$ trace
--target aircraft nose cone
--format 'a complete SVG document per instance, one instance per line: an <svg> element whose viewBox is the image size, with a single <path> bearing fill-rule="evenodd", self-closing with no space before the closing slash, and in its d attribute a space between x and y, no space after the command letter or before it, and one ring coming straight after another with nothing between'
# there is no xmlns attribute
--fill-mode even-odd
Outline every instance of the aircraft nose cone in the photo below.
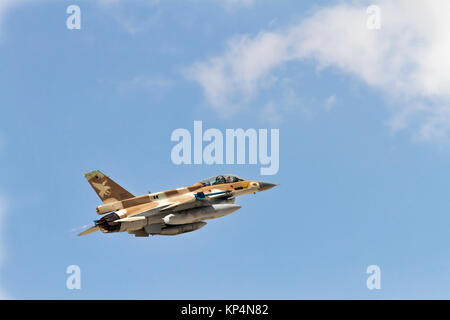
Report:
<svg viewBox="0 0 450 320"><path fill-rule="evenodd" d="M259 191L263 191L268 190L278 185L270 183L264 182L259 182L260 188L259 186Z"/></svg>

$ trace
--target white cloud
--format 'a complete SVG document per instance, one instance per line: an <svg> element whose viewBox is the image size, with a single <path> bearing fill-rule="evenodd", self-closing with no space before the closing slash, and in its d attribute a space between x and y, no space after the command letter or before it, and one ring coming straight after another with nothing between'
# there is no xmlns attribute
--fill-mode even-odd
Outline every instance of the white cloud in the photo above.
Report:
<svg viewBox="0 0 450 320"><path fill-rule="evenodd" d="M319 69L331 67L356 77L369 86L379 90L395 101L389 108L392 115L389 124L394 131L415 125L418 138L425 140L447 136L450 128L450 30L450 20L447 15L450 10L450 1L444 0L425 1L421 0L412 2L407 0L390 1L386 0L374 0L369 3L365 1L354 1L320 9L298 24L277 31L262 31L254 37L246 35L233 38L228 43L225 53L195 64L188 70L188 76L200 84L210 105L220 112L224 106L234 106L233 110L237 112L239 106L252 100L280 67L286 64L311 59L317 63ZM382 22L380 30L369 30L366 25L368 17L366 9L370 3L380 6Z"/></svg>
<svg viewBox="0 0 450 320"><path fill-rule="evenodd" d="M281 34L267 32L260 34L253 39L247 36L241 36L228 42L228 51L222 56L210 58L207 62L198 63L191 67L187 73L189 77L197 81L202 85L208 100L214 108L220 112L223 106L229 106L228 111L237 111L238 106L232 107L234 102L247 101L253 97L257 92L258 87L265 85L268 86L267 81L270 77L270 73L276 67L286 60L286 41Z"/></svg>

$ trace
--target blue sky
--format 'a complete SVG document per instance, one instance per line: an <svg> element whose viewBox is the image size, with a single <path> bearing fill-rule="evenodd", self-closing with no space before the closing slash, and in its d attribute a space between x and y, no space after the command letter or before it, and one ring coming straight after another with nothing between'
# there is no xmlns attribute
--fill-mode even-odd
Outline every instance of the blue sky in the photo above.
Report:
<svg viewBox="0 0 450 320"><path fill-rule="evenodd" d="M104 1L4 1L0 6L0 219L1 227L0 284L1 298L22 299L338 299L450 298L449 210L450 206L449 97L447 92L450 68L440 56L448 53L448 23L442 8L446 3L372 1L380 7L383 20L380 30L368 30L365 24L367 1L322 1L316 2L272 1ZM98 168L136 195L184 186L220 173L229 172L251 179L280 183L278 187L264 193L238 198L242 209L222 219L210 221L202 230L174 237L135 238L126 234L94 234L78 238L73 229L91 223L97 216L94 208L101 203L81 174ZM193 120L203 120L203 128L263 128L280 130L280 171L274 176L260 176L260 165L174 165L171 160L171 133L179 127L193 131ZM366 289L366 267L375 264L381 267L381 290ZM66 267L75 264L81 267L81 290L66 289ZM73 3L81 7L81 30L66 29L67 7Z"/></svg>

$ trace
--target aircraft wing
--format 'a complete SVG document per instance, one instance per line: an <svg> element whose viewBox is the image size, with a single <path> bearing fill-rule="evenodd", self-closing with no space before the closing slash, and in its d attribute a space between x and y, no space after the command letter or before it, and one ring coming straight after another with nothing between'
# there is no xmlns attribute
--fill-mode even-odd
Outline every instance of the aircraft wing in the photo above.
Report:
<svg viewBox="0 0 450 320"><path fill-rule="evenodd" d="M193 197L191 196L178 199L174 201L169 205L164 208L162 208L157 212L165 213L170 212L174 212L205 206L210 205L222 200L228 199L232 197L232 193L229 191L222 191L220 192L210 193L204 194L203 192L195 193Z"/></svg>
<svg viewBox="0 0 450 320"><path fill-rule="evenodd" d="M175 199L169 202L156 204L154 203L137 206L126 210L131 210L128 216L145 215L154 217L156 220L160 217L172 212L176 212L184 210L206 206L216 203L220 201L228 199L232 197L232 193L228 191L206 194L201 193L191 194Z"/></svg>

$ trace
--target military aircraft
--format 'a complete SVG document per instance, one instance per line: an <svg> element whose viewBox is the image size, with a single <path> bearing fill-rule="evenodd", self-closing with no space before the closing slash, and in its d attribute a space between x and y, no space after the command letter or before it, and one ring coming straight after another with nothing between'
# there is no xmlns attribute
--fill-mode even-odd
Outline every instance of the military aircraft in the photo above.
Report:
<svg viewBox="0 0 450 320"><path fill-rule="evenodd" d="M220 175L203 180L190 186L156 193L151 193L136 197L100 171L92 171L84 175L104 204L99 206L95 209L99 215L105 215L100 219L94 221L95 225L77 235L86 235L99 230L105 233L127 232L138 237L147 237L151 235L176 235L197 230L206 225L205 220L218 218L232 213L242 207L235 204L235 197L267 190L277 185L265 182L245 180L234 175Z"/></svg>

